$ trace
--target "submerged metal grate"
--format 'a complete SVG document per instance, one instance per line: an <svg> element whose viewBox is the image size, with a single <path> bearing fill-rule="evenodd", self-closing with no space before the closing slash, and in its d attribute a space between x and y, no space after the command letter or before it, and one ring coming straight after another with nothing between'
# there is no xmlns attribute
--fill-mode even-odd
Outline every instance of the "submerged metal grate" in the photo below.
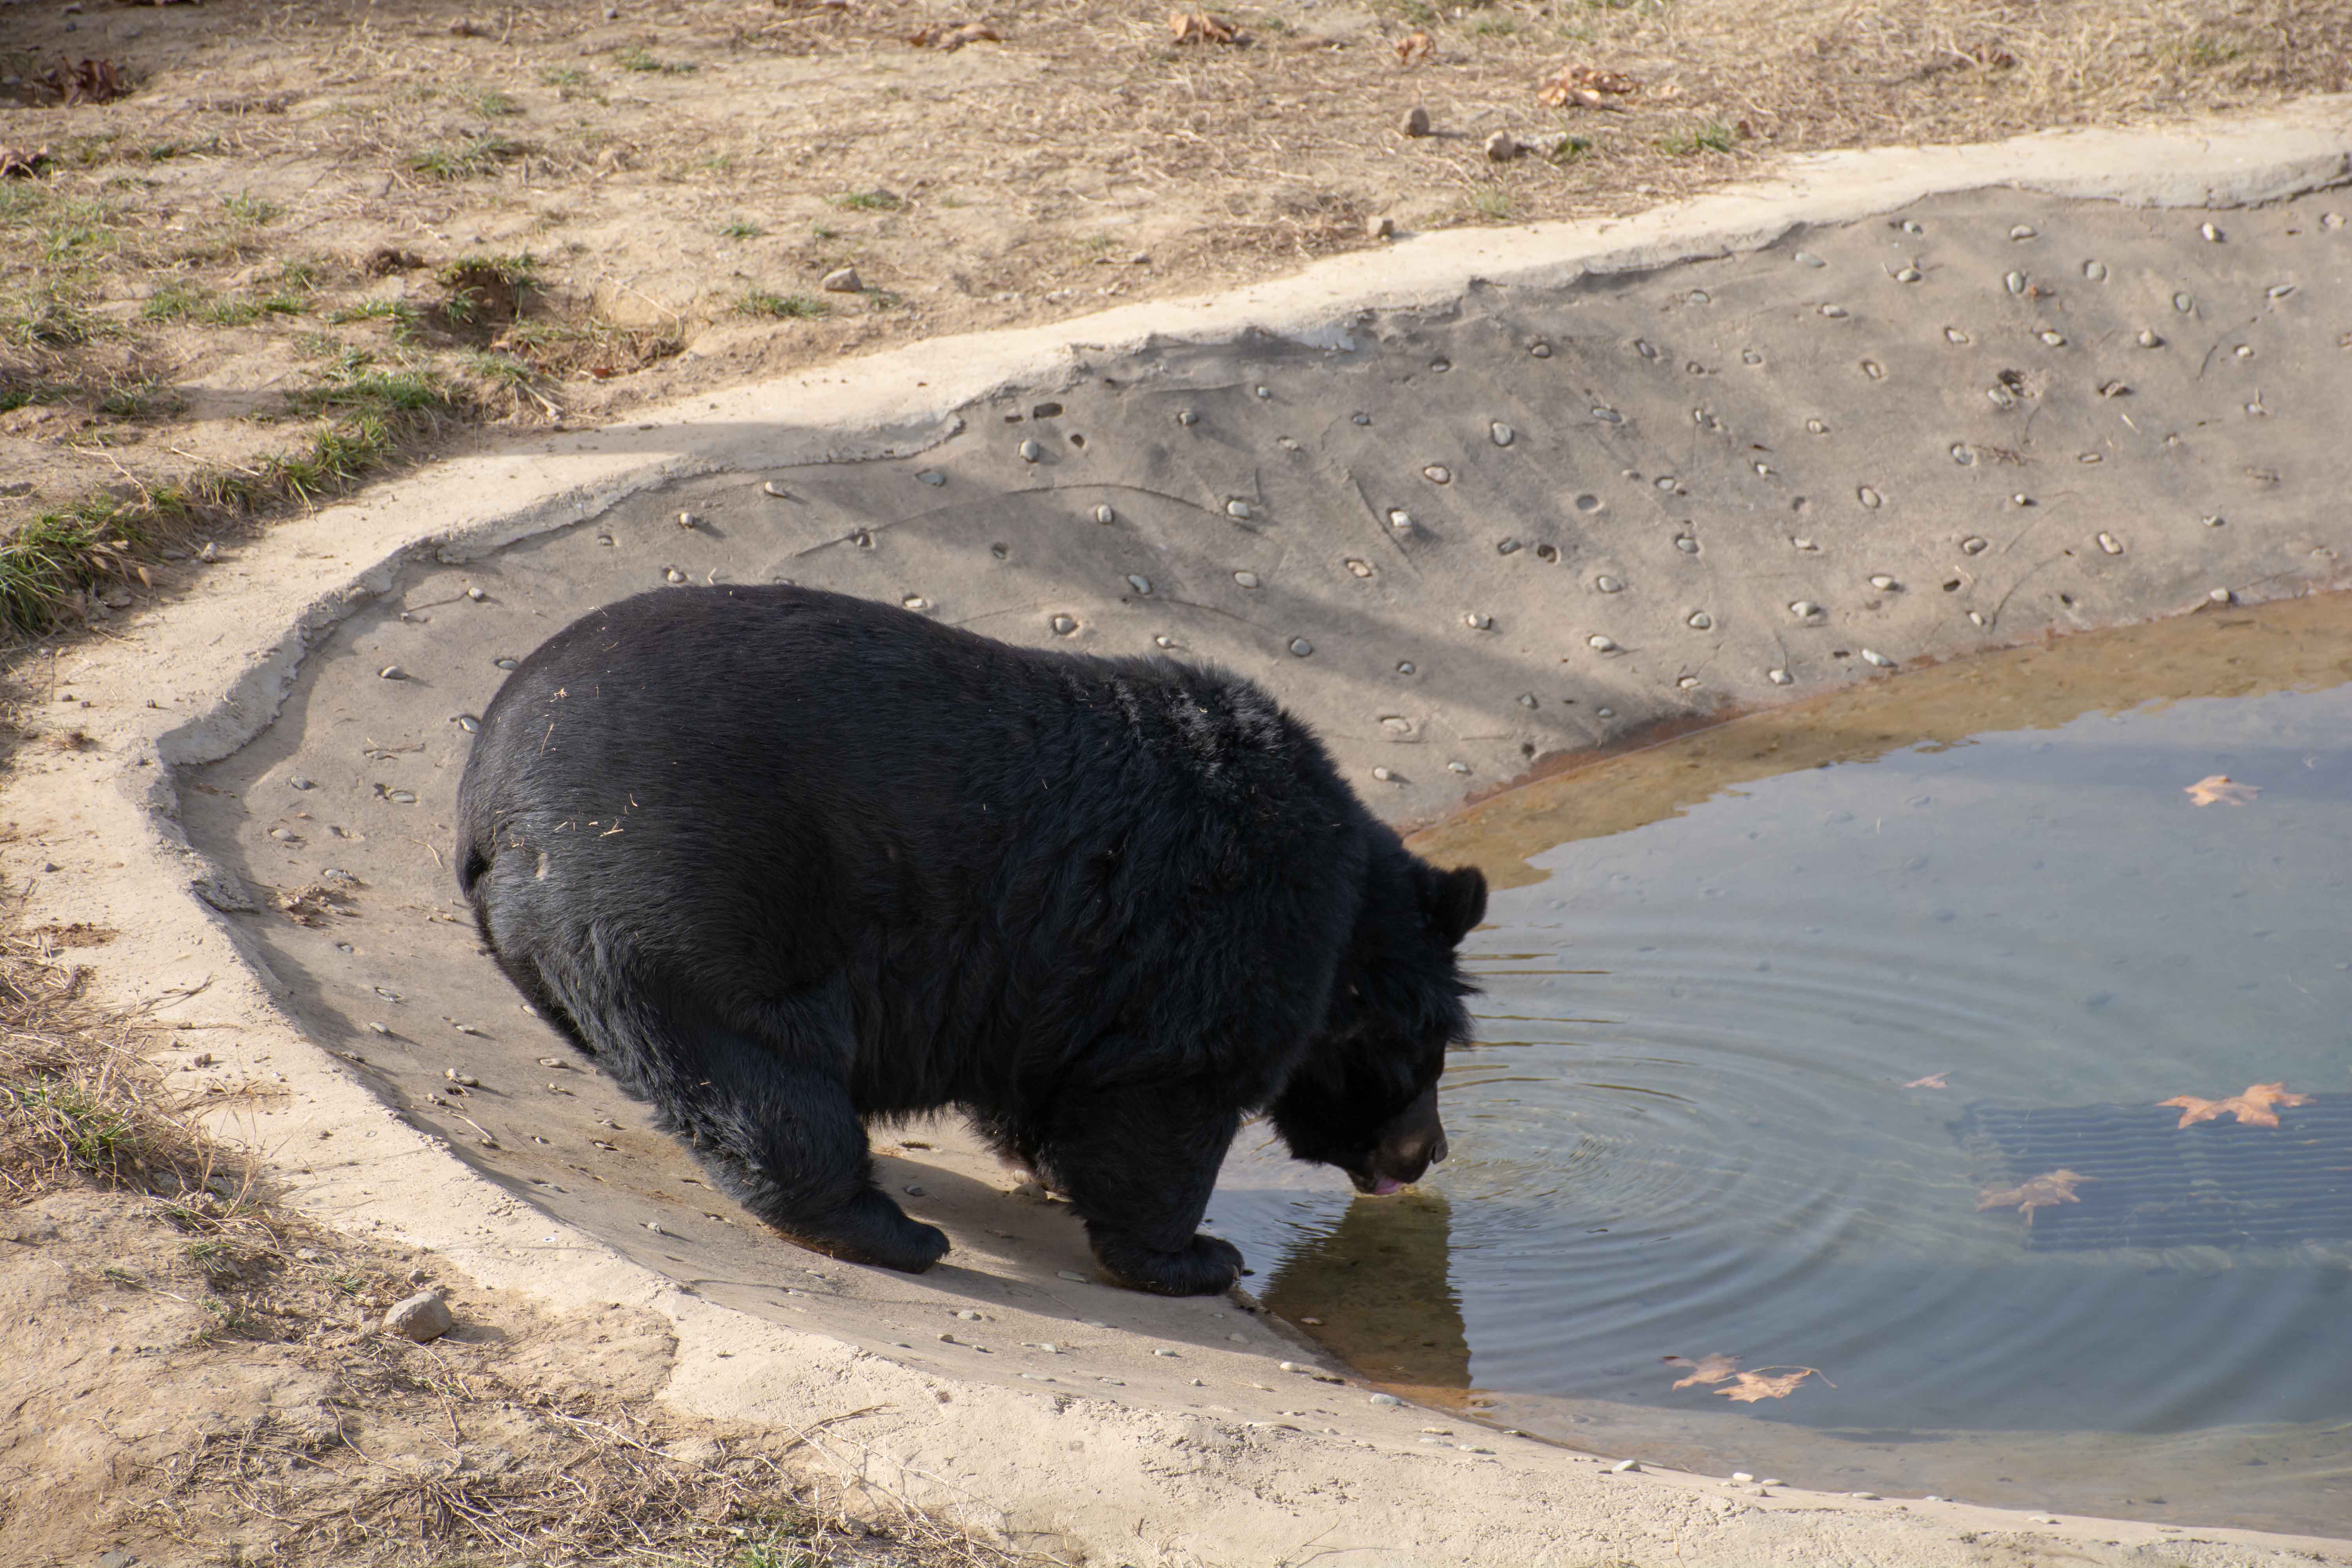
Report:
<svg viewBox="0 0 2352 1568"><path fill-rule="evenodd" d="M2023 1110L1970 1106L1956 1126L1962 1142L1979 1152L1981 1169L2004 1169L2010 1185L2063 1169L2089 1178L2076 1188L2077 1202L2037 1208L2023 1231L2024 1247L2032 1251L2073 1251L2116 1247L2244 1247L2352 1239L2352 1095L2320 1095L2305 1105L2281 1109L2278 1128L2249 1127L2226 1119L2179 1128L2178 1110L2141 1106L2106 1105Z"/></svg>

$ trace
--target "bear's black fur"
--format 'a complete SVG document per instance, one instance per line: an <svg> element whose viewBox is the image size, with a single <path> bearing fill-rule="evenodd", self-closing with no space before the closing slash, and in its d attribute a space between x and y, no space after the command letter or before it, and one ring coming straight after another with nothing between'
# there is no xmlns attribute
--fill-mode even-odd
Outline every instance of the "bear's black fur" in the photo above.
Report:
<svg viewBox="0 0 2352 1568"><path fill-rule="evenodd" d="M1241 1118L1264 1110L1297 1157L1338 1165L1368 1192L1412 1181L1445 1152L1434 1096L1445 1047L1470 1032L1454 947L1483 915L1486 886L1476 870L1435 871L1359 803L1308 730L1244 679L1160 658L1105 658L1021 649L874 603L792 586L660 590L590 614L545 643L509 677L486 712L458 795L457 875L490 951L541 1013L644 1100L748 1209L797 1241L830 1255L919 1271L949 1246L874 1185L864 1122L954 1106L1072 1202L1105 1268L1130 1285L1177 1295L1223 1290L1242 1266L1236 1248L1194 1233Z"/></svg>

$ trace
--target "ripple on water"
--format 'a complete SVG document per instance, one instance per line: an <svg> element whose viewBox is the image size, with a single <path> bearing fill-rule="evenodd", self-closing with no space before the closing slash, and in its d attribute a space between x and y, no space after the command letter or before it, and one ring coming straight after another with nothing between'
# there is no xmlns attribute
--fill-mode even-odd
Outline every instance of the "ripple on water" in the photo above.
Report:
<svg viewBox="0 0 2352 1568"><path fill-rule="evenodd" d="M2189 626L2134 644L2103 697L2096 671L2053 712L2019 707L1990 676L1975 693L2016 727L1964 722L1928 701L1951 671L1915 677L1916 717L1857 756L1790 751L1790 771L1717 768L1712 784L1684 778L1670 747L1617 779L1556 792L1558 820L1593 821L1605 837L1544 840L1525 816L1504 836L1528 864L1499 887L1465 958L1479 983L1477 1040L1451 1059L1444 1099L1453 1152L1412 1210L1350 1197L1267 1149L1237 1153L1216 1203L1224 1231L1274 1269L1276 1307L1324 1318L1335 1347L1376 1377L1592 1402L1622 1424L1730 1416L1706 1387L1675 1391L1659 1357L1717 1352L1828 1373L1785 1402L1733 1408L1750 1428L1912 1436L2122 1434L2067 1445L2077 1480L2115 1512L2122 1466L2175 1465L2184 1474L2137 1478L2141 1491L2192 1491L2189 1472L2241 1465L2248 1431L2282 1432L2253 1522L2308 1523L2351 1462L2352 1359L2339 1352L2352 1242L2029 1252L2021 1214L1976 1208L1979 1193L2019 1180L1965 1115L1979 1108L2137 1106L2275 1080L2332 1097L2352 1089L2340 1021L2352 999L2340 923L2352 847L2352 686L2199 699L2200 661L2168 643L2214 633ZM2303 640L2280 653L2281 687L2318 641L2324 681L2352 667L2352 615L2306 609L2273 615ZM2192 806L2183 786L2217 772L2264 786L2252 806ZM1474 834L1437 858L1486 858ZM2118 1163L2105 1179L2127 1188L2142 1169Z"/></svg>

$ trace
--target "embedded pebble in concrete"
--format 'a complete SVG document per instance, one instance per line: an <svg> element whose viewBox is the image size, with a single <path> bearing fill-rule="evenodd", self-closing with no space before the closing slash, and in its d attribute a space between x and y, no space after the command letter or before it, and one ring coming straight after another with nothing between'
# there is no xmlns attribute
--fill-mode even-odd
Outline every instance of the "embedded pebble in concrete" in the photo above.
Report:
<svg viewBox="0 0 2352 1568"><path fill-rule="evenodd" d="M1431 464L1423 469L1423 476L1433 483L1443 485L1450 483L1453 476L1451 470L1446 466L1439 464Z"/></svg>
<svg viewBox="0 0 2352 1568"><path fill-rule="evenodd" d="M1034 464L1044 456L1044 447L1033 438L1021 441L1018 449L1018 454L1024 461Z"/></svg>
<svg viewBox="0 0 2352 1568"><path fill-rule="evenodd" d="M1235 583L1244 588L1255 590L1260 586L1260 579L1255 573L1245 570L1234 572L1233 576Z"/></svg>
<svg viewBox="0 0 2352 1568"><path fill-rule="evenodd" d="M1490 425L1490 434L1494 445L1499 447L1507 447L1512 445L1516 435L1512 426L1497 421Z"/></svg>
<svg viewBox="0 0 2352 1568"><path fill-rule="evenodd" d="M1227 502L1224 509L1228 516L1237 520L1247 521L1253 516L1253 510L1249 503L1240 500L1234 500Z"/></svg>
<svg viewBox="0 0 2352 1568"><path fill-rule="evenodd" d="M1108 525L1117 520L1117 515L1113 508L1108 504L1102 504L1096 507L1094 513L1095 520L1097 523Z"/></svg>

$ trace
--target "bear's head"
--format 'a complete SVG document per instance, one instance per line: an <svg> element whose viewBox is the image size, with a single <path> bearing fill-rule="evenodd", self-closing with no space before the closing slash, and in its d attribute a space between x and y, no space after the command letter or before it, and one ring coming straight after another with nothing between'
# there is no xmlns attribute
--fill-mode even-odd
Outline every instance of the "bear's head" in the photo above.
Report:
<svg viewBox="0 0 2352 1568"><path fill-rule="evenodd" d="M1475 990L1462 975L1454 952L1463 937L1483 919L1487 893L1485 877L1473 867L1441 872L1399 847L1374 858L1358 922L1335 979L1327 1022L1269 1109L1273 1123L1296 1158L1339 1166L1360 1192L1385 1194L1417 1180L1449 1152L1437 1105L1437 1085L1448 1047L1471 1037L1471 1021L1463 998Z"/></svg>

